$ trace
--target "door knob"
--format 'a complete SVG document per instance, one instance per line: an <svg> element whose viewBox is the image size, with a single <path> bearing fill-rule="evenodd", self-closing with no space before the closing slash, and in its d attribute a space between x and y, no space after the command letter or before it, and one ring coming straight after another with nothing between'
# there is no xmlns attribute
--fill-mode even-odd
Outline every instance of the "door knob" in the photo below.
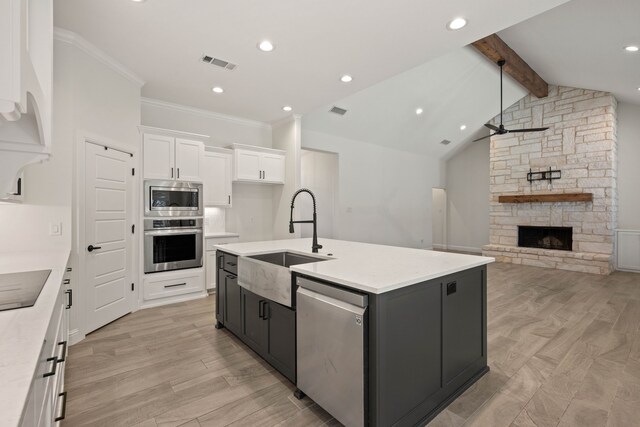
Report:
<svg viewBox="0 0 640 427"><path fill-rule="evenodd" d="M100 248L102 247L98 246L89 245L87 248L88 251L91 252L95 250L102 249Z"/></svg>

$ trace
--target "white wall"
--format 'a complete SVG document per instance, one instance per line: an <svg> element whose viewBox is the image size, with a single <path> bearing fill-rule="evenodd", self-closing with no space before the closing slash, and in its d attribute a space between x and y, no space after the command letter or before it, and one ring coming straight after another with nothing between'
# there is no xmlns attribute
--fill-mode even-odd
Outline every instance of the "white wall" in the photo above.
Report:
<svg viewBox="0 0 640 427"><path fill-rule="evenodd" d="M139 146L138 126L140 122L140 88L138 84L126 78L71 43L56 39L54 45L53 94L53 124L52 155L50 161L25 167L25 205L15 209L13 222L17 227L21 222L27 227L32 227L46 239L71 243L71 265L73 269L71 277L71 286L78 302L82 301L82 288L78 286L78 245L76 231L71 224L77 224L76 213L72 208L74 201L77 138L80 133L86 132L135 147ZM62 237L54 239L48 237L48 222L62 222ZM81 313L76 309L70 312L70 326L72 333L80 327Z"/></svg>
<svg viewBox="0 0 640 427"><path fill-rule="evenodd" d="M316 196L318 221L317 227L318 237L333 238L337 235L335 229L336 225L337 207L339 199L339 158L337 154L310 150L302 150L301 161L301 187L311 190ZM296 210L299 214L298 218L305 219L312 219L313 205L309 197L301 195L305 199L296 204ZM308 225L301 225L300 232L302 237L312 237L313 233L312 227Z"/></svg>
<svg viewBox="0 0 640 427"><path fill-rule="evenodd" d="M274 239L283 239L300 237L300 227L296 228L293 234L289 233L290 207L290 202L293 195L300 187L301 178L300 169L301 131L301 120L299 116L293 116L288 120L273 125L272 134L273 148L286 151L285 171L285 185L278 185L273 187L273 235Z"/></svg>
<svg viewBox="0 0 640 427"><path fill-rule="evenodd" d="M225 147L234 143L271 147L271 127L267 124L251 120L232 117L209 111L188 107L147 98L143 98L141 106L141 117L143 125L201 134L211 136L206 144L221 147Z"/></svg>
<svg viewBox="0 0 640 427"><path fill-rule="evenodd" d="M338 213L335 219L338 239L420 248L431 248L431 188L440 186L439 163L437 159L331 135L303 129L302 136L302 148L339 153L339 194ZM318 221L324 221L321 214ZM319 209L324 209L321 203Z"/></svg>
<svg viewBox="0 0 640 427"><path fill-rule="evenodd" d="M249 120L226 116L216 113L149 99L143 99L141 106L141 119L143 125L176 130L201 134L211 136L205 144L220 147L226 147L233 143L239 143L267 147L272 147L272 131L270 125ZM273 238L274 211L273 190L271 186L265 185L241 183L233 183L233 207L226 210L226 230L240 234L239 241L251 241L268 240Z"/></svg>
<svg viewBox="0 0 640 427"><path fill-rule="evenodd" d="M640 181L640 106L626 103L619 103L617 108L618 120L618 229L640 230L640 192L638 188Z"/></svg>
<svg viewBox="0 0 640 427"><path fill-rule="evenodd" d="M449 249L480 252L482 246L489 243L489 139L473 143L447 161L446 168L447 212L447 245Z"/></svg>

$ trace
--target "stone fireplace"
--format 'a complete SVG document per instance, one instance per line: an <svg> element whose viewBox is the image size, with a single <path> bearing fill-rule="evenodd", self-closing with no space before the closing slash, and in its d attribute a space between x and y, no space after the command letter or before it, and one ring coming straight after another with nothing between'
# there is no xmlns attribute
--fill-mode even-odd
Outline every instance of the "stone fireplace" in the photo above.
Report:
<svg viewBox="0 0 640 427"><path fill-rule="evenodd" d="M529 95L507 109L504 115L505 126L511 129L550 126L546 132L511 134L492 137L490 144L490 244L483 247L483 253L504 262L601 274L608 274L612 271L617 204L616 179L617 164L616 115L616 100L611 94L583 89L550 86L548 97L541 99ZM528 173L549 170L560 170L560 179L531 182L527 180ZM561 201L546 202L544 198L536 197L525 203L511 203L503 196L526 196L557 195ZM580 201L561 195L577 194L581 196L589 195L587 201Z"/></svg>

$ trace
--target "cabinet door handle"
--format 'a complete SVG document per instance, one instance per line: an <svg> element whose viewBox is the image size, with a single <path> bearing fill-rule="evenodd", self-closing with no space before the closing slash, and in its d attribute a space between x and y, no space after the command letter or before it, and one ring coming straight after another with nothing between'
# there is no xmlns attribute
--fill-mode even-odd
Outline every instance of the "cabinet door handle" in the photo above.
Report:
<svg viewBox="0 0 640 427"><path fill-rule="evenodd" d="M67 267L66 270L67 272L71 272L72 270L72 268L71 267Z"/></svg>
<svg viewBox="0 0 640 427"><path fill-rule="evenodd" d="M60 342L59 341L58 346L63 346L62 355L62 357L57 358L57 363L65 362L66 358L67 348L67 340Z"/></svg>
<svg viewBox="0 0 640 427"><path fill-rule="evenodd" d="M169 285L165 285L164 288L171 288L181 286L185 286L187 285L186 281L185 283L173 284Z"/></svg>
<svg viewBox="0 0 640 427"><path fill-rule="evenodd" d="M57 365L58 361L56 356L45 359L48 362L53 362L52 365L52 370L43 374L43 378L44 378L55 375L56 373Z"/></svg>
<svg viewBox="0 0 640 427"><path fill-rule="evenodd" d="M66 307L64 308L69 309L72 307L73 303L72 291L70 288L69 290L65 290L65 292L68 296L68 303Z"/></svg>
<svg viewBox="0 0 640 427"><path fill-rule="evenodd" d="M446 288L446 294L447 296L453 294L457 292L457 281L452 281L454 282L447 283Z"/></svg>
<svg viewBox="0 0 640 427"><path fill-rule="evenodd" d="M70 284L70 279L64 279L63 284L67 285Z"/></svg>
<svg viewBox="0 0 640 427"><path fill-rule="evenodd" d="M263 179L266 179L266 171L263 171Z"/></svg>
<svg viewBox="0 0 640 427"><path fill-rule="evenodd" d="M262 319L264 319L264 305L265 301L261 300L259 302L259 317Z"/></svg>
<svg viewBox="0 0 640 427"><path fill-rule="evenodd" d="M228 195L228 203L230 206L231 202L231 197L232 196Z"/></svg>
<svg viewBox="0 0 640 427"><path fill-rule="evenodd" d="M60 415L55 418L54 421L57 422L65 419L66 415L67 394L66 390L65 392L59 393L58 396L63 398L62 409Z"/></svg>
<svg viewBox="0 0 640 427"><path fill-rule="evenodd" d="M263 310L264 315L263 319L267 321L270 317L271 312L270 307L270 305L268 301L265 301L264 307Z"/></svg>
<svg viewBox="0 0 640 427"><path fill-rule="evenodd" d="M180 176L180 168L177 168L177 177L179 180Z"/></svg>
<svg viewBox="0 0 640 427"><path fill-rule="evenodd" d="M174 169L175 168L171 167L171 178L174 178Z"/></svg>

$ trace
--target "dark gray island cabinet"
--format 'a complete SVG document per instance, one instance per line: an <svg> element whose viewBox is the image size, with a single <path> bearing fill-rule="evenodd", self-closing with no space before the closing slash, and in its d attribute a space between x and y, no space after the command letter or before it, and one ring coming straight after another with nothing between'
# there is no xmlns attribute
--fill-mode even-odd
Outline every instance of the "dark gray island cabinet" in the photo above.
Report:
<svg viewBox="0 0 640 427"><path fill-rule="evenodd" d="M282 241L235 244L219 247L217 291L217 327L225 327L266 360L297 386L296 396L307 395L346 426L421 426L431 420L450 403L489 370L487 363L487 265L494 259L329 240L323 240L328 256L335 253L335 260L291 266L291 306L285 306L255 294L238 284L238 259L278 250L306 252L300 248L309 239L298 239L290 241ZM382 275L371 275L371 269L383 271L393 261L413 270L396 279ZM360 254L349 259L347 250L360 249ZM378 265L375 258L377 251L381 252ZM415 269L416 262L423 263Z"/></svg>

